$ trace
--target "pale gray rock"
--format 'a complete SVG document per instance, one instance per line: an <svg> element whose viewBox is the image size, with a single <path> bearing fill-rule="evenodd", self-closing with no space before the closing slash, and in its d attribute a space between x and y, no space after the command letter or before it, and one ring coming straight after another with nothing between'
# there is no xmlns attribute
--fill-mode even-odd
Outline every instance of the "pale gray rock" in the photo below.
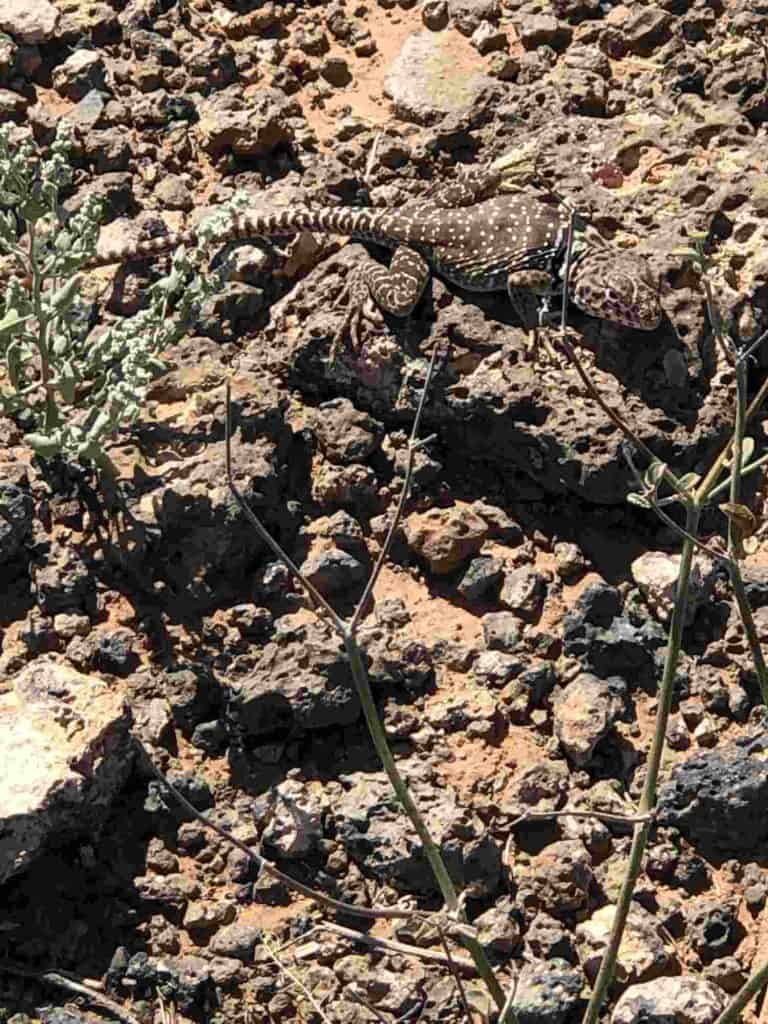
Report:
<svg viewBox="0 0 768 1024"><path fill-rule="evenodd" d="M496 85L493 80L478 70L457 67L455 50L456 42L454 34L449 31L436 32L424 31L409 36L389 70L384 83L384 93L393 101L396 113L403 119L422 125L431 124L448 115L461 115L470 111L486 90Z"/></svg>
<svg viewBox="0 0 768 1024"><path fill-rule="evenodd" d="M55 6L47 0L5 0L0 9L0 31L8 32L19 42L30 44L44 42L53 37L59 18L59 13Z"/></svg>
<svg viewBox="0 0 768 1024"><path fill-rule="evenodd" d="M623 682L619 679L603 680L589 673L582 673L566 687L557 693L554 703L554 731L567 756L579 767L588 763L599 741L607 735L623 712Z"/></svg>
<svg viewBox="0 0 768 1024"><path fill-rule="evenodd" d="M0 852L0 883L28 866L46 845L65 842L99 827L130 772L133 759L129 712L117 691L96 679L49 660L39 659L16 676L0 699Z"/></svg>
<svg viewBox="0 0 768 1024"><path fill-rule="evenodd" d="M665 977L630 987L625 991L617 1003L611 1018L611 1024L652 1024L656 1022L670 1024L712 1024L725 1007L727 999L726 994L711 982L689 977Z"/></svg>

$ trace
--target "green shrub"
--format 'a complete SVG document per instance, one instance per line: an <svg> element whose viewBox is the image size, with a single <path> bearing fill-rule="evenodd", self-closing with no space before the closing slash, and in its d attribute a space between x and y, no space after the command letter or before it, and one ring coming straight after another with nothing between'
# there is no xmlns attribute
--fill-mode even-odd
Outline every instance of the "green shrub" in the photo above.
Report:
<svg viewBox="0 0 768 1024"><path fill-rule="evenodd" d="M195 268L203 264L202 251L179 249L173 256L170 272L148 288L148 306L132 317L114 322L99 332L91 329L91 304L82 299L80 270L95 253L101 220L101 202L93 196L86 197L76 213L65 219L59 206L60 191L72 182L71 141L65 128L59 128L47 159L39 159L31 140L12 145L9 128L0 126L0 253L9 257L12 276L0 290L0 412L14 416L25 430L25 440L39 456L109 465L103 443L120 427L133 423L140 413L150 383L164 368L160 353L176 341L194 324L203 302L219 286L218 274L199 274ZM224 207L206 226L200 225L201 246L213 239L232 212Z"/></svg>

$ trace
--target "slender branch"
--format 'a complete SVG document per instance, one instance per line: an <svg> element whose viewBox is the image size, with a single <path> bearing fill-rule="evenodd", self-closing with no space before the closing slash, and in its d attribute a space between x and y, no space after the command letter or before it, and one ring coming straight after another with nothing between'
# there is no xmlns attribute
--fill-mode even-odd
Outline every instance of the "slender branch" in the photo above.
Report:
<svg viewBox="0 0 768 1024"><path fill-rule="evenodd" d="M345 995L352 998L356 1002L367 1009L375 1018L381 1024L390 1024L390 1022L383 1016L379 1010L357 991L353 986L349 986L345 991Z"/></svg>
<svg viewBox="0 0 768 1024"><path fill-rule="evenodd" d="M745 349L739 353L739 360L746 362L752 355L757 348L759 348L768 337L768 328L762 334Z"/></svg>
<svg viewBox="0 0 768 1024"><path fill-rule="evenodd" d="M768 707L768 672L760 641L738 561L730 561L728 565L730 579L744 628L747 641L751 651L763 702Z"/></svg>
<svg viewBox="0 0 768 1024"><path fill-rule="evenodd" d="M258 518L253 512L234 482L231 461L231 390L229 379L226 384L225 444L226 462L226 471L229 488L260 538L287 567L315 604L316 608L321 609L339 635L343 636L346 629L344 622L315 587L302 573L290 557L266 529Z"/></svg>
<svg viewBox="0 0 768 1024"><path fill-rule="evenodd" d="M736 381L736 402L734 430L731 448L730 481L729 499L732 504L737 505L740 500L741 477L743 458L743 446L745 427L745 415L747 380L747 365L744 360L738 359L735 367ZM728 548L730 555L733 560L737 559L741 550L741 532L738 522L733 516L728 519Z"/></svg>
<svg viewBox="0 0 768 1024"><path fill-rule="evenodd" d="M731 442L730 438L713 463L706 475L700 483L696 491L696 501L701 506L710 497L710 493L716 485L731 450ZM759 410L768 395L768 374L746 411L745 423L748 423Z"/></svg>
<svg viewBox="0 0 768 1024"><path fill-rule="evenodd" d="M355 636L360 619L366 608L380 574L388 556L393 540L402 517L405 504L410 493L415 453L422 442L417 441L420 424L436 361L439 346L435 345L431 357L408 443L408 455L404 480L395 513L388 530L375 565L360 599L355 609L348 627L350 634Z"/></svg>
<svg viewBox="0 0 768 1024"><path fill-rule="evenodd" d="M768 452L762 456L749 463L742 468L742 479L764 464L768 463ZM709 491L708 498L710 504L717 496L730 488L730 478L725 480Z"/></svg>
<svg viewBox="0 0 768 1024"><path fill-rule="evenodd" d="M374 948L378 948L397 953L418 958L428 962L439 964L449 968L453 962L454 967L469 976L475 976L477 972L475 964L471 960L453 955L450 960L445 954L432 950L422 949L393 940L386 939L355 931L332 922L324 922L317 927L332 932L355 942L359 942Z"/></svg>
<svg viewBox="0 0 768 1024"><path fill-rule="evenodd" d="M511 986L499 1019L499 1024L508 1024L513 1019L512 1015L514 1012L513 1008L518 986L518 976L514 976Z"/></svg>
<svg viewBox="0 0 768 1024"><path fill-rule="evenodd" d="M363 603L359 604L351 621L347 624L303 576L298 568L262 525L234 484L231 467L230 389L228 383L226 397L226 442L227 475L230 488L260 536L283 562L315 601L315 611L324 611L338 635L342 638L347 658L369 732L379 758L400 804L408 816L421 842L423 851L432 871L449 914L458 925L467 922L455 888L441 855L398 767L390 749L384 728L378 714L368 678L361 649L356 640L356 630ZM471 954L478 972L498 1007L504 1007L504 994L495 976L482 946L472 932L462 931L462 941ZM380 570L388 553L401 512L408 495L408 488L404 487L399 500L397 513L382 548L374 573ZM420 419L436 356L434 351L416 416ZM370 582L363 597L367 601L372 588ZM417 443L413 432L410 456ZM393 916L383 912L376 916ZM410 485L410 473L406 481ZM517 1024L513 1018L509 1024Z"/></svg>
<svg viewBox="0 0 768 1024"><path fill-rule="evenodd" d="M711 285L706 273L701 273L701 279L705 294L708 316L717 342L725 359L733 367L736 361L730 344L723 331L723 322L713 296Z"/></svg>
<svg viewBox="0 0 768 1024"><path fill-rule="evenodd" d="M563 329L558 341L569 361L573 365L589 394L614 424L637 449L643 453L650 463L658 461L656 455L629 426L619 414L605 401L581 362ZM679 485L675 476L669 469L665 467L664 480L678 495L683 496L683 492Z"/></svg>
<svg viewBox="0 0 768 1024"><path fill-rule="evenodd" d="M768 983L768 961L756 971L733 998L716 1020L714 1024L737 1024L740 1018L741 1011L745 1009L753 997L761 992Z"/></svg>
<svg viewBox="0 0 768 1024"><path fill-rule="evenodd" d="M450 968L468 1024L472 1024L472 1014L461 977L453 958L443 930L438 925L438 932L442 946Z"/></svg>
<svg viewBox="0 0 768 1024"><path fill-rule="evenodd" d="M439 887L449 914L456 915L459 909L458 895L438 849L401 773L390 750L385 731L378 714L360 649L353 636L345 635L345 648L351 671L361 703L363 712L374 746L398 800L413 824Z"/></svg>
<svg viewBox="0 0 768 1024"><path fill-rule="evenodd" d="M752 656L764 705L768 706L768 671L738 562L743 555L741 528L735 516L730 516L728 524L728 548L730 556L728 571ZM735 507L740 503L743 451L743 444L746 422L747 382L747 355L740 352L736 364L736 409L730 469L730 502Z"/></svg>
<svg viewBox="0 0 768 1024"><path fill-rule="evenodd" d="M80 981L69 977L66 973L52 970L44 971L38 971L26 968L8 961L0 961L0 971L22 977L31 978L66 990L76 995L83 996L91 1000L94 1004L102 1007L127 1024L140 1024L137 1018L115 1001L98 991Z"/></svg>
<svg viewBox="0 0 768 1024"><path fill-rule="evenodd" d="M658 778L665 745L668 721L671 708L674 684L682 640L694 546L690 539L683 543L674 605L670 622L667 650L659 692L654 735L649 755L644 785L639 807L640 814L650 815L656 806ZM612 980L631 903L651 828L651 818L635 826L627 870L617 904L608 945L604 954L583 1024L596 1024ZM686 533L695 535L700 514L698 505L694 503L687 508Z"/></svg>
<svg viewBox="0 0 768 1024"><path fill-rule="evenodd" d="M170 792L186 811L208 828L237 848L262 869L289 888L325 907L342 913L370 920L383 919L411 919L416 915L412 910L392 910L384 908L367 908L340 901L316 891L285 874L242 841L208 818L194 807L163 775L143 747L139 747L140 754L162 785Z"/></svg>
<svg viewBox="0 0 768 1024"><path fill-rule="evenodd" d="M303 982L299 976L295 974L287 967L283 964L271 947L269 941L262 941L261 947L276 965L279 971L285 975L293 985L297 987L301 993L307 1000L318 1015L325 1024L330 1024L329 1020L309 988Z"/></svg>
<svg viewBox="0 0 768 1024"><path fill-rule="evenodd" d="M510 828L514 828L529 821L553 819L564 817L572 817L582 819L595 819L611 823L634 825L649 822L654 818L653 813L639 814L631 816L605 812L565 809L560 811L527 812L520 816L511 823Z"/></svg>

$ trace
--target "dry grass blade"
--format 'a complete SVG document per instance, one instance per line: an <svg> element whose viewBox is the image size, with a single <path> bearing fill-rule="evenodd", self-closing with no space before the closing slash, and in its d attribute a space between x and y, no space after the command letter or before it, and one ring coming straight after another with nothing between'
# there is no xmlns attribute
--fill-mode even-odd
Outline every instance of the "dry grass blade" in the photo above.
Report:
<svg viewBox="0 0 768 1024"><path fill-rule="evenodd" d="M267 937L263 938L262 947L281 973L296 987L311 1006L314 1011L325 1024L332 1024L310 989L303 981L298 974L288 968L280 959Z"/></svg>

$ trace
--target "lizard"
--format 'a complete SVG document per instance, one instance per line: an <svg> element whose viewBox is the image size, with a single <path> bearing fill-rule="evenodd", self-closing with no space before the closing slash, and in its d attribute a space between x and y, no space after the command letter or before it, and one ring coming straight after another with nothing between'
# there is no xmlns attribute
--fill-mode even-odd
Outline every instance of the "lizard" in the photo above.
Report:
<svg viewBox="0 0 768 1024"><path fill-rule="evenodd" d="M219 243L257 237L273 238L294 235L304 230L332 233L381 245L394 251L389 268L367 256L351 275L341 299L349 298L347 314L335 340L349 330L354 349L360 346L359 330L364 317L381 322L381 310L405 319L413 312L433 271L448 281L470 292L506 292L525 329L536 331L540 301L562 291L570 213L562 203L555 204L524 192L500 193L501 172L490 170L437 186L432 193L396 208L321 207L301 206L241 214L215 241ZM643 257L612 247L591 225L576 217L568 281L570 299L582 312L629 328L650 331L660 324L659 285ZM97 254L82 266L81 270L150 258L196 241L195 228L140 241L131 249L119 248Z"/></svg>

